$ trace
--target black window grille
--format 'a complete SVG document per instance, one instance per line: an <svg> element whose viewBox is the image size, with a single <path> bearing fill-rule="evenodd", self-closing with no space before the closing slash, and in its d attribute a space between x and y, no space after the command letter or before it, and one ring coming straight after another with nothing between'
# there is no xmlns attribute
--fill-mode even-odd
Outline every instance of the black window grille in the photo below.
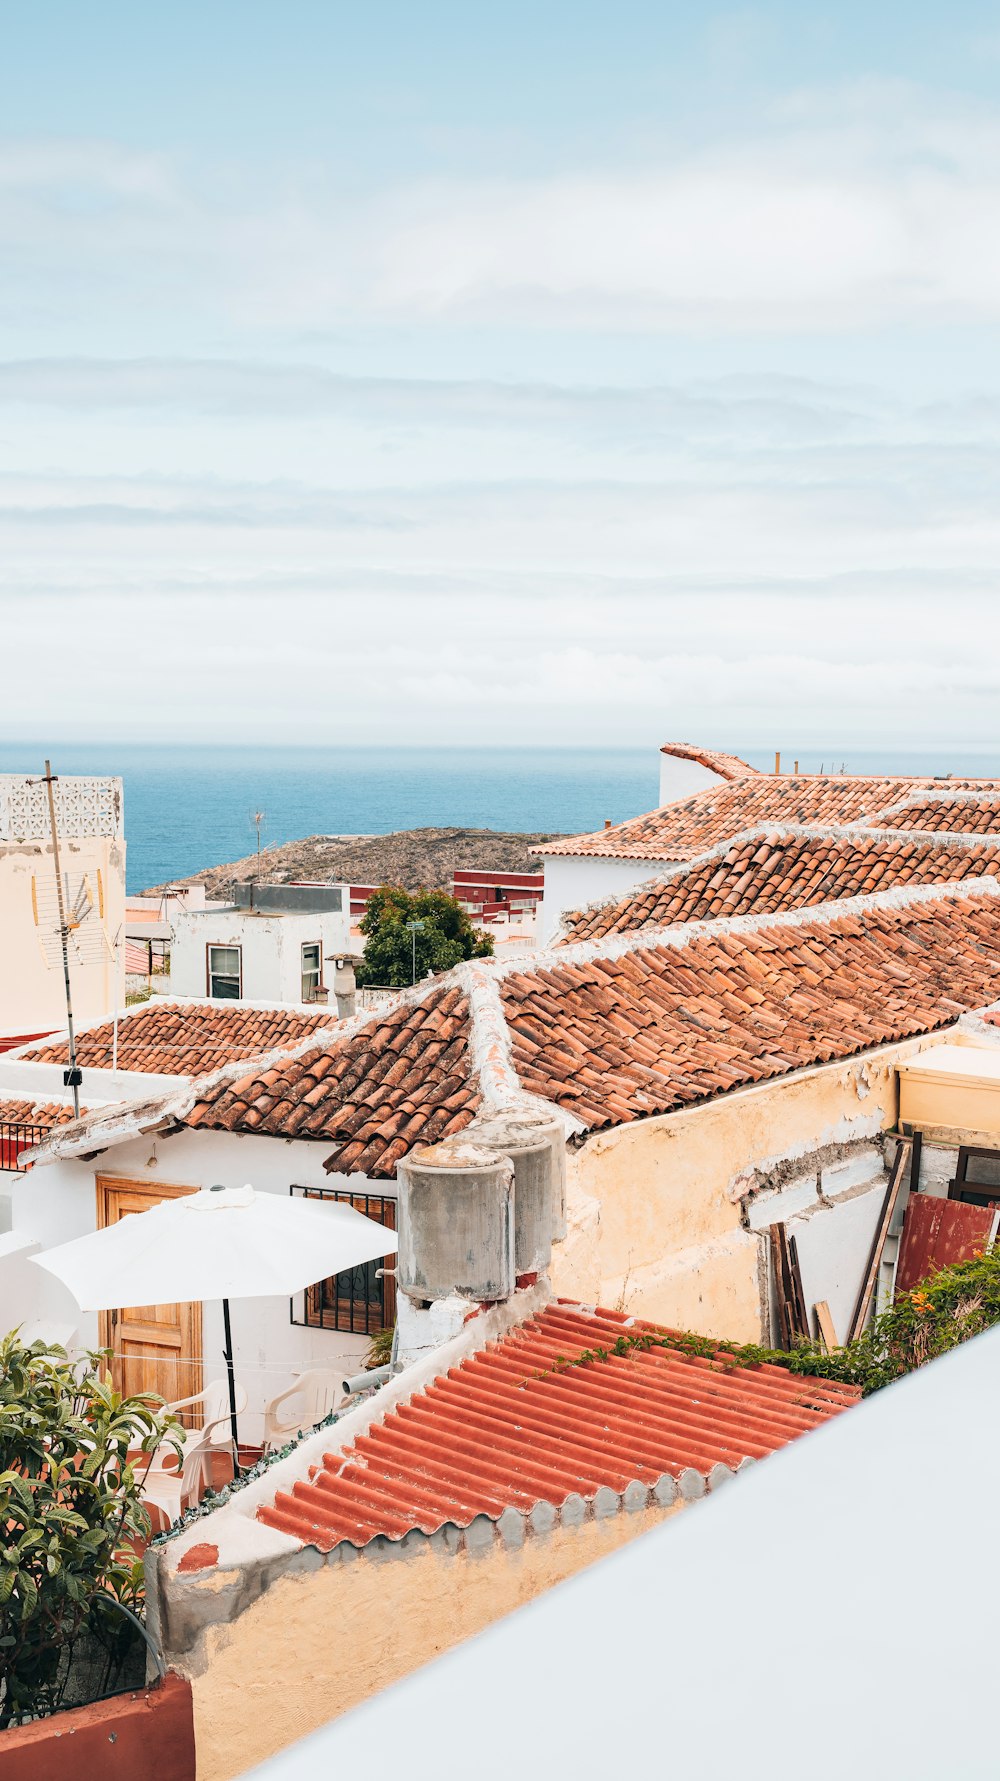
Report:
<svg viewBox="0 0 1000 1781"><path fill-rule="evenodd" d="M293 1325L370 1336L393 1326L396 1314L396 1282L392 1274L377 1271L392 1268L394 1257L388 1257L362 1264L319 1282L290 1300L290 1320ZM359 1212L395 1232L397 1201L389 1196L340 1190L311 1188L292 1184L290 1194L350 1204Z"/></svg>
<svg viewBox="0 0 1000 1781"><path fill-rule="evenodd" d="M41 1143L50 1128L42 1125L0 1121L0 1171L11 1172L23 1172L31 1167L30 1163L18 1164L19 1154Z"/></svg>

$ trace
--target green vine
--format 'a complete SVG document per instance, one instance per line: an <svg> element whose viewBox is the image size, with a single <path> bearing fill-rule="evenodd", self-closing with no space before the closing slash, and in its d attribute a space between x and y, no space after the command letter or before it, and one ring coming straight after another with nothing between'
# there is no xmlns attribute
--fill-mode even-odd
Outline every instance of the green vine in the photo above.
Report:
<svg viewBox="0 0 1000 1781"><path fill-rule="evenodd" d="M661 1347L705 1359L719 1372L775 1364L798 1376L828 1379L859 1386L866 1396L1000 1322L1000 1250L940 1270L897 1299L858 1339L829 1352L821 1342L803 1340L788 1352L756 1344L738 1344L689 1332L669 1332L655 1329L625 1330L608 1346L589 1347L573 1357L557 1356L550 1367L534 1372L535 1379Z"/></svg>

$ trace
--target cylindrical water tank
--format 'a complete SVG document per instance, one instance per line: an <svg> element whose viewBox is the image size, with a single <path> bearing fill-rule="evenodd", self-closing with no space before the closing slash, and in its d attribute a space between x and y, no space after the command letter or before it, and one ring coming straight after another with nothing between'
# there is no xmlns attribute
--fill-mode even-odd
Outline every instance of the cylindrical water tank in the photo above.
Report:
<svg viewBox="0 0 1000 1781"><path fill-rule="evenodd" d="M475 1301L508 1299L515 1289L513 1166L507 1157L458 1137L415 1151L398 1166L399 1224L396 1272L399 1289L416 1301L432 1302L455 1294Z"/></svg>
<svg viewBox="0 0 1000 1781"><path fill-rule="evenodd" d="M534 1138L544 1138L550 1143L552 1152L552 1238L560 1239L566 1236L566 1149L565 1128L558 1118L541 1111L515 1109L501 1116L509 1127L520 1134L529 1134Z"/></svg>
<svg viewBox="0 0 1000 1781"><path fill-rule="evenodd" d="M514 1169L515 1270L517 1277L545 1271L550 1261L553 1231L553 1151L549 1135L501 1115L491 1119L475 1122L466 1135L476 1146L509 1157Z"/></svg>

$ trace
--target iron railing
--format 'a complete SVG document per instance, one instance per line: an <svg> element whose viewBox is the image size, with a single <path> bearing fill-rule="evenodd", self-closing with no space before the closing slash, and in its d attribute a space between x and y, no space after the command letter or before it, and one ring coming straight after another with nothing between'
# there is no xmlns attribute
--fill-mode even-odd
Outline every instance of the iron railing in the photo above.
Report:
<svg viewBox="0 0 1000 1781"><path fill-rule="evenodd" d="M310 1287L290 1300L290 1322L294 1325L371 1336L391 1326L395 1320L395 1277L387 1274L380 1275L379 1270L392 1266L391 1258L381 1258L342 1272ZM396 1200L392 1196L291 1185L290 1194L349 1204L366 1216L394 1231L396 1227Z"/></svg>
<svg viewBox="0 0 1000 1781"><path fill-rule="evenodd" d="M49 1127L45 1125L0 1121L0 1171L11 1172L23 1172L32 1165L26 1164L22 1167L18 1161L19 1154L39 1144L48 1133Z"/></svg>

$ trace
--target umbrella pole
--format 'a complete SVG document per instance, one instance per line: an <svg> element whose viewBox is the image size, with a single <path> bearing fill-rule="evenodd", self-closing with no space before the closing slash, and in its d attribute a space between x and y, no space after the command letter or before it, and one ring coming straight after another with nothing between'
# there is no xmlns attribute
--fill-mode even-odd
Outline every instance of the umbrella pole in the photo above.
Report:
<svg viewBox="0 0 1000 1781"><path fill-rule="evenodd" d="M229 1300L224 1297L223 1302L224 1330L225 1339L224 1356L227 1366L231 1427L233 1443L234 1477L240 1477L240 1471L234 1365Z"/></svg>

